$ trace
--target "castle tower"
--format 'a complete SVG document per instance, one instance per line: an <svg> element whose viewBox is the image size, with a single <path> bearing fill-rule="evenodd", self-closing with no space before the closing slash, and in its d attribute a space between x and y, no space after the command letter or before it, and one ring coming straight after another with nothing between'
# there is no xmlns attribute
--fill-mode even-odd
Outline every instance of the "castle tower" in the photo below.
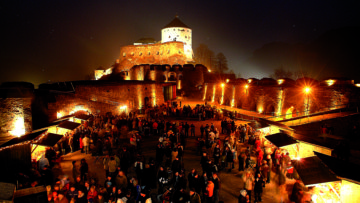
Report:
<svg viewBox="0 0 360 203"><path fill-rule="evenodd" d="M162 29L162 38L161 43L176 41L185 43L184 44L184 53L187 58L187 61L193 61L192 39L192 30L179 19L178 16L174 16L176 17L168 24Z"/></svg>

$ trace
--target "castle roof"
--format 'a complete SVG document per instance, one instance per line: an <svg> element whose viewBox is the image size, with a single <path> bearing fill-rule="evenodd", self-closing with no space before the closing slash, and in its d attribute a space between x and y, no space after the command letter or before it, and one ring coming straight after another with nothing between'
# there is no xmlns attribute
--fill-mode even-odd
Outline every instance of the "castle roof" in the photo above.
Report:
<svg viewBox="0 0 360 203"><path fill-rule="evenodd" d="M175 18L168 24L163 28L167 28L176 27L191 28L189 27L182 22L178 17L179 16L175 16Z"/></svg>

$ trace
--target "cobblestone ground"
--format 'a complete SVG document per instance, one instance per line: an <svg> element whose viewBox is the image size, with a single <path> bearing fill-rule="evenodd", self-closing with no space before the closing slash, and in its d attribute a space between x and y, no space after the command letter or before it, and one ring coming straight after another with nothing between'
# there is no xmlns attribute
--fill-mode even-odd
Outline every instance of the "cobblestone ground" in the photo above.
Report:
<svg viewBox="0 0 360 203"><path fill-rule="evenodd" d="M219 174L221 180L220 201L223 201L227 203L237 202L237 199L239 192L244 186L242 179L242 172L238 172L238 164L235 162L235 168L230 171L226 170L221 171ZM83 158L85 158L89 165L89 175L97 178L101 185L105 180L105 173L101 161L95 164L95 158L90 155L86 155L78 151L76 152L65 155L63 160L60 165L62 169L53 169L57 176L61 176L63 174L67 174L72 181L72 167L71 163L73 160L78 161ZM195 138L188 138L183 159L186 171L186 175L193 168L197 169L201 175L200 156L196 154ZM284 202L288 202L288 195L281 195L278 185L278 176L272 173L271 183L265 186L263 196L263 202L272 203L280 203L282 198ZM155 157L155 148L157 141L157 137L144 138L142 145L143 153L147 159L150 157ZM194 123L196 127L196 136L200 135L200 129L201 124L212 123L220 130L220 121L211 120L201 121L196 121L193 119L189 119L185 120L178 120L179 122L186 121L189 123ZM287 180L288 191L292 190L293 180ZM135 174L133 171L129 171L129 175ZM241 121L237 121L237 124L246 123ZM221 134L220 138L221 140L225 137ZM242 145L241 145L238 147L247 147ZM255 160L255 156L251 158ZM157 190L153 190L154 194Z"/></svg>

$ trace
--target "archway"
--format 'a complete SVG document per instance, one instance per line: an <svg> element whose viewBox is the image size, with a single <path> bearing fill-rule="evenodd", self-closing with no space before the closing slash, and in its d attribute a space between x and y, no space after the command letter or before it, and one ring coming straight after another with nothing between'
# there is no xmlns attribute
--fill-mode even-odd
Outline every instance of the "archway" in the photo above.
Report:
<svg viewBox="0 0 360 203"><path fill-rule="evenodd" d="M270 104L271 105L268 105L265 111L265 113L269 115L273 115L275 111L275 109L274 105Z"/></svg>
<svg viewBox="0 0 360 203"><path fill-rule="evenodd" d="M292 118L297 117L298 112L297 109L292 106L292 107L289 108L286 112L285 118L287 119L291 119Z"/></svg>
<svg viewBox="0 0 360 203"><path fill-rule="evenodd" d="M144 100L144 106L147 107L150 105L149 97L145 97Z"/></svg>

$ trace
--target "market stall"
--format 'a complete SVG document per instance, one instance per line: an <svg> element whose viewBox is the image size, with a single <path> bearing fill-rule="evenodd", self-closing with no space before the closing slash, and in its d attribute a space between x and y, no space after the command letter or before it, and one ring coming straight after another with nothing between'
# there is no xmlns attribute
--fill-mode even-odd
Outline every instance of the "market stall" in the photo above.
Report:
<svg viewBox="0 0 360 203"><path fill-rule="evenodd" d="M48 147L52 147L57 143L63 138L63 135L56 134L50 133L46 133L43 137L42 139L37 142L32 144L32 150L31 157L32 161L38 161L42 155L45 155L46 149Z"/></svg>
<svg viewBox="0 0 360 203"><path fill-rule="evenodd" d="M359 169L360 171L360 166L353 163L319 153L315 152L316 156L328 167L332 170L341 181L340 195L341 199L342 202L351 203L356 203L360 202L360 176Z"/></svg>
<svg viewBox="0 0 360 203"><path fill-rule="evenodd" d="M272 149L272 152L277 148L285 154L288 152L291 159L295 159L299 157L299 143L292 137L284 133L278 133L274 134L265 136L264 148L265 147L268 151L270 147L271 151Z"/></svg>
<svg viewBox="0 0 360 203"><path fill-rule="evenodd" d="M285 125L278 122L267 120L268 119L259 118L259 120L258 121L254 121L249 124L249 126L256 130L258 132L257 135L259 135L260 139L262 139L266 136L282 132L289 134L292 134L294 131L295 130Z"/></svg>
<svg viewBox="0 0 360 203"><path fill-rule="evenodd" d="M2 163L6 163L6 167L0 167L0 174L8 174L5 176L0 176L0 181L6 182L8 181L12 181L16 179L16 173L23 169L31 167L31 144L38 141L45 135L47 130L34 131L28 134L18 137L12 139L5 143L0 146L0 159Z"/></svg>
<svg viewBox="0 0 360 203"><path fill-rule="evenodd" d="M331 170L316 156L311 156L313 157L302 158L298 160L292 160L292 163L301 180L306 188L306 192L303 196L303 201L312 201L315 203L341 203L340 193L341 187L341 182Z"/></svg>
<svg viewBox="0 0 360 203"><path fill-rule="evenodd" d="M300 151L299 157L303 158L310 157L315 155L314 152L319 152L319 153L331 156L334 147L326 142L320 142L310 137L301 135L294 133L292 135L299 143L299 153Z"/></svg>
<svg viewBox="0 0 360 203"><path fill-rule="evenodd" d="M79 123L82 124L87 125L87 121L88 123L89 121L92 116L91 115L83 114L79 114L81 115L77 115L73 118L73 122Z"/></svg>
<svg viewBox="0 0 360 203"><path fill-rule="evenodd" d="M59 124L56 128L56 132L55 133L57 134L64 135L68 132L72 132L73 131L81 125L81 124L75 122L69 121L63 121L63 122Z"/></svg>

